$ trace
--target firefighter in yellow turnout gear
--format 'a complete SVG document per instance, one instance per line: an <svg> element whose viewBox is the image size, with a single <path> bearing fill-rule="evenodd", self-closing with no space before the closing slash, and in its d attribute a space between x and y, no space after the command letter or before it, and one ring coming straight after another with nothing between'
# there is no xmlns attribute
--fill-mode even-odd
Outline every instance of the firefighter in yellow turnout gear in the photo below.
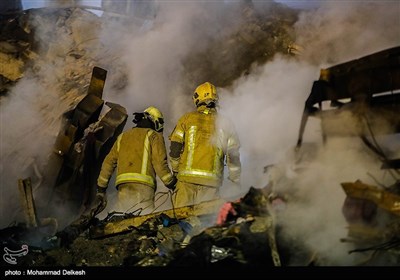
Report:
<svg viewBox="0 0 400 280"><path fill-rule="evenodd" d="M116 187L118 190L118 211L136 210L140 208L150 210L154 209L154 197L156 189L156 175L158 175L167 188L175 189L176 179L168 166L166 149L164 139L162 134L164 121L161 113L156 107L149 107L142 113L134 113L134 122L137 126L119 135L111 150L104 160L97 182L98 186L96 199L101 201L102 205L100 212L105 208L107 202L105 194L109 181L116 168Z"/></svg>
<svg viewBox="0 0 400 280"><path fill-rule="evenodd" d="M170 137L171 142L170 151L170 160L173 171L177 176L178 182L176 186L176 194L174 204L175 207L198 204L200 202L218 198L219 196L219 187L222 185L224 177L224 164L226 163L229 173L228 179L235 183L240 184L241 165L239 149L240 145L239 141L232 124L226 119L218 115L216 110L218 98L216 87L212 84L207 82L198 86L195 91L193 96L193 100L198 110L186 114L181 117L178 122Z"/></svg>

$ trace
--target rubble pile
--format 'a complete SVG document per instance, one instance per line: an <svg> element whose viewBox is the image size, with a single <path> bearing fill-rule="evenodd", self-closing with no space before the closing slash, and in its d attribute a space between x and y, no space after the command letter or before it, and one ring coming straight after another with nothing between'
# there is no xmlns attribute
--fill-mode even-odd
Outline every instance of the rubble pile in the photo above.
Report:
<svg viewBox="0 0 400 280"><path fill-rule="evenodd" d="M2 80L0 91L6 93L18 80L24 76L36 77L39 82L45 85L52 84L51 75L46 76L49 65L60 66L52 68L58 70L54 73L60 87L58 90L60 94L68 94L72 87L79 88L84 93L84 85L88 84L91 71L95 63L93 50L96 46L96 42L87 41L87 36L83 34L88 26L95 31L100 22L95 15L80 9L33 9L25 11L21 11L15 15L1 18L2 23L0 51L2 66L0 76Z"/></svg>
<svg viewBox="0 0 400 280"><path fill-rule="evenodd" d="M200 224L196 218L192 218L187 220L177 221L166 216L160 215L148 220L140 226L128 232L100 239L90 239L88 231L84 232L70 244L60 247L55 243L56 248L51 249L47 251L42 250L43 246L36 251L29 257L23 265L36 266L51 266L55 265L68 266L74 265L83 266L116 266L127 265L146 266L150 265L157 266L162 266L167 264L169 260L168 255L174 250L179 247L187 233L188 227L194 234L196 231L196 223ZM155 260L156 256L160 256L159 260ZM51 238L46 243L52 243Z"/></svg>
<svg viewBox="0 0 400 280"><path fill-rule="evenodd" d="M229 215L221 225L215 225L207 228L206 225L215 224L215 214L202 215L198 217L193 216L183 219L176 219L168 216L163 213L147 220L138 227L132 227L130 231L103 238L91 239L89 230L85 231L71 243L61 244L57 237L43 237L39 243L32 243L32 240L27 240L28 234L16 236L12 239L9 234L8 244L15 245L30 242L30 253L20 265L37 266L69 266L73 265L82 266L176 266L211 266L240 265L261 266L265 267L282 265L280 255L277 251L288 250L283 247L278 248L278 242L275 237L275 231L273 218L268 210L268 199L262 190L251 188L243 198L234 203L235 215ZM105 221L97 221L92 227L98 227ZM38 241L40 236L36 235Z"/></svg>
<svg viewBox="0 0 400 280"><path fill-rule="evenodd" d="M400 181L385 189L366 184L358 180L353 183L343 183L341 184L347 196L344 202L342 210L348 224L348 232L347 237L342 239L343 242L352 242L356 248L349 253L360 254L364 254L366 257L365 264L371 264L398 265L400 253L400 208L397 206L400 200Z"/></svg>

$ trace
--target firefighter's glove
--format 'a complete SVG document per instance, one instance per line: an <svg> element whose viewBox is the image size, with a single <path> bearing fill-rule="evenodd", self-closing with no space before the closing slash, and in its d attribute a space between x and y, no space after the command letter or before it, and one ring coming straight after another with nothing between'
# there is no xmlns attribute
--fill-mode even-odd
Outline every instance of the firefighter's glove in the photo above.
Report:
<svg viewBox="0 0 400 280"><path fill-rule="evenodd" d="M174 191L176 187L177 181L177 177L176 179L175 173L172 180L168 185L165 186L169 189L169 190Z"/></svg>
<svg viewBox="0 0 400 280"><path fill-rule="evenodd" d="M100 187L98 185L97 190L96 196L95 198L92 209L92 217L100 213L105 209L107 205L106 188Z"/></svg>

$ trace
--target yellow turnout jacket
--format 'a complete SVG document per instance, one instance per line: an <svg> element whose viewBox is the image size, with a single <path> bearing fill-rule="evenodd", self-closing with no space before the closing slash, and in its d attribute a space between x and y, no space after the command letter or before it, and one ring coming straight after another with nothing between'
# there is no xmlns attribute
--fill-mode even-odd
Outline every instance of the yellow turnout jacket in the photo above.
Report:
<svg viewBox="0 0 400 280"><path fill-rule="evenodd" d="M147 185L156 189L156 173L165 185L167 185L172 182L173 178L171 171L168 166L167 157L164 139L162 133L157 132L149 128L134 127L130 130L119 135L111 150L104 160L98 179L98 186L106 188L114 170L116 167L116 186L122 183L139 183Z"/></svg>
<svg viewBox="0 0 400 280"><path fill-rule="evenodd" d="M175 142L183 145L174 145L182 148L178 157L172 155L177 154L172 145L170 154L171 164L173 171L178 173L177 177L179 181L215 187L222 186L224 168L224 164L227 163L229 174L229 179L234 182L239 182L240 178L241 168L239 149L240 143L231 123L227 120L217 115L216 109L200 106L196 111L185 114L179 120L175 128L170 136L171 143Z"/></svg>

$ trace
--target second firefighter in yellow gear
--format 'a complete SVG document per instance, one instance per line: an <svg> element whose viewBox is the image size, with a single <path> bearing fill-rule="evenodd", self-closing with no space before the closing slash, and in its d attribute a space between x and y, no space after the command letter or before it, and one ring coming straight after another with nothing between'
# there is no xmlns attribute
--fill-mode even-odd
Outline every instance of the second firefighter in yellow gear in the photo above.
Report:
<svg viewBox="0 0 400 280"><path fill-rule="evenodd" d="M165 143L162 133L163 129L163 117L160 111L154 107L149 107L142 113L135 113L133 122L137 124L137 126L119 135L111 150L104 160L97 182L98 186L98 195L104 194L114 170L116 169L116 186L118 190L118 211L131 211L140 209L152 210L154 207L154 197L157 185L156 181L157 174L166 187L171 189L175 188L176 180L168 165Z"/></svg>
<svg viewBox="0 0 400 280"><path fill-rule="evenodd" d="M217 104L218 98L216 89L213 84L207 82L198 86L195 91L193 96L193 100L197 110L186 114L181 117L171 135L170 158L173 171L177 176L178 182L176 186L176 194L174 204L175 207L198 204L203 201L215 199L219 197L219 189L223 182L224 178L224 165L227 165L229 173L228 179L238 184L240 183L241 167L239 148L240 146L239 140L231 122L227 119L217 114Z"/></svg>

